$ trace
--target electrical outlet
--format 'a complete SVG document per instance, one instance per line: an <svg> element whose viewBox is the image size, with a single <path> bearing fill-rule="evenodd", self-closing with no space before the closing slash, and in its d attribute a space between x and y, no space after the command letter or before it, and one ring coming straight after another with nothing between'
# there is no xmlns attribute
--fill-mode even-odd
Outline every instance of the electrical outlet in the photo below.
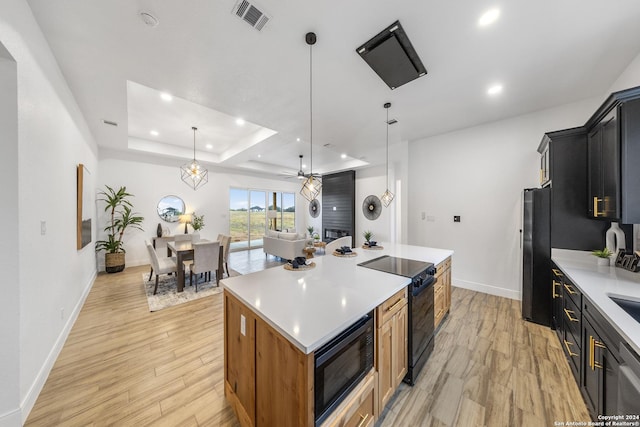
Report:
<svg viewBox="0 0 640 427"><path fill-rule="evenodd" d="M240 318L240 330L242 335L245 336L246 336L246 319L244 315L241 315Z"/></svg>
<svg viewBox="0 0 640 427"><path fill-rule="evenodd" d="M427 221L430 222L435 222L436 219L435 216L427 216Z"/></svg>
<svg viewBox="0 0 640 427"><path fill-rule="evenodd" d="M453 221L456 222L461 222L461 217L456 215L456 216L453 217Z"/></svg>
<svg viewBox="0 0 640 427"><path fill-rule="evenodd" d="M41 235L46 235L47 230L46 221L40 221L41 231Z"/></svg>

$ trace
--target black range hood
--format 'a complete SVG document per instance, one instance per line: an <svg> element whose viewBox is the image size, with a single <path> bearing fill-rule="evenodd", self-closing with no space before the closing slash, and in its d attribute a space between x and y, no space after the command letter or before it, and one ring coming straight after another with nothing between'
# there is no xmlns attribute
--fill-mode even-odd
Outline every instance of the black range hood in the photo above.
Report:
<svg viewBox="0 0 640 427"><path fill-rule="evenodd" d="M428 73L398 20L355 50L364 60L392 90Z"/></svg>

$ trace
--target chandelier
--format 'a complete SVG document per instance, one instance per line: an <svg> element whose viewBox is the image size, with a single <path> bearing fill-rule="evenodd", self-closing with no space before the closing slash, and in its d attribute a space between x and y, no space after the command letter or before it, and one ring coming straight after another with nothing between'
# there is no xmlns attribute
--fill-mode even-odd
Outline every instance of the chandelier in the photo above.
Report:
<svg viewBox="0 0 640 427"><path fill-rule="evenodd" d="M386 120L386 180L387 188L380 198L385 207L388 207L394 199L394 195L389 189L389 179L388 177L389 163L388 159L389 155L389 151L388 147L389 143L389 108L391 107L391 103L385 103L384 106L387 112L386 115L387 119Z"/></svg>
<svg viewBox="0 0 640 427"><path fill-rule="evenodd" d="M313 81L312 54L312 47L316 42L316 33L310 32L306 34L305 39L310 49L310 83L309 87L310 91L310 98L309 96L310 104L310 166L309 175L303 184L300 193L306 199L310 202L318 196L322 187L322 183L318 176L314 176L312 167L313 155L312 140L313 142L313 94L312 85Z"/></svg>
<svg viewBox="0 0 640 427"><path fill-rule="evenodd" d="M193 147L194 151L193 160L181 166L181 178L184 182L195 190L208 182L208 171L197 162L195 152L195 134L197 130L196 126L192 128L194 134L193 143Z"/></svg>

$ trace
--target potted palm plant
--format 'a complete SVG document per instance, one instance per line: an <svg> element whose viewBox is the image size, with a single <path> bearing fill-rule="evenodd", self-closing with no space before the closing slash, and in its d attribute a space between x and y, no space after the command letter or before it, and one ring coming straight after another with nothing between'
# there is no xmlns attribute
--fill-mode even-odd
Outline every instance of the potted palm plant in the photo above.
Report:
<svg viewBox="0 0 640 427"><path fill-rule="evenodd" d="M123 238L125 231L129 228L137 229L143 231L141 225L144 219L143 217L132 211L133 204L128 199L134 196L127 192L125 187L120 187L117 191L106 185L106 191L99 191L99 200L105 202L105 212L109 212L111 218L103 230L107 233L107 240L96 240L96 252L103 250L105 251L105 269L107 273L115 273L124 270L125 266L125 250L123 246Z"/></svg>

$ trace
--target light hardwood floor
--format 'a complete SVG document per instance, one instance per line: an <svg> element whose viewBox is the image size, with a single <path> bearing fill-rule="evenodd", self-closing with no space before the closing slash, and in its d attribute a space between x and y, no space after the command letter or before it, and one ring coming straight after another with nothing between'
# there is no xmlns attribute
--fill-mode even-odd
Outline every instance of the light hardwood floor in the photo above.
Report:
<svg viewBox="0 0 640 427"><path fill-rule="evenodd" d="M99 275L60 355L27 421L28 426L122 425L201 426L237 426L235 416L225 400L223 390L223 336L222 295L216 295L153 313L149 312L140 277L147 267L134 267L115 275ZM519 302L455 288L452 297L452 311L436 338L436 348L414 387L402 385L379 425L388 426L552 426L554 421L588 420L587 411L553 331L520 320ZM237 256L235 265L230 258L230 267L242 272L242 258ZM258 264L257 257L251 262L247 256L247 264ZM270 262L262 256L265 267Z"/></svg>

